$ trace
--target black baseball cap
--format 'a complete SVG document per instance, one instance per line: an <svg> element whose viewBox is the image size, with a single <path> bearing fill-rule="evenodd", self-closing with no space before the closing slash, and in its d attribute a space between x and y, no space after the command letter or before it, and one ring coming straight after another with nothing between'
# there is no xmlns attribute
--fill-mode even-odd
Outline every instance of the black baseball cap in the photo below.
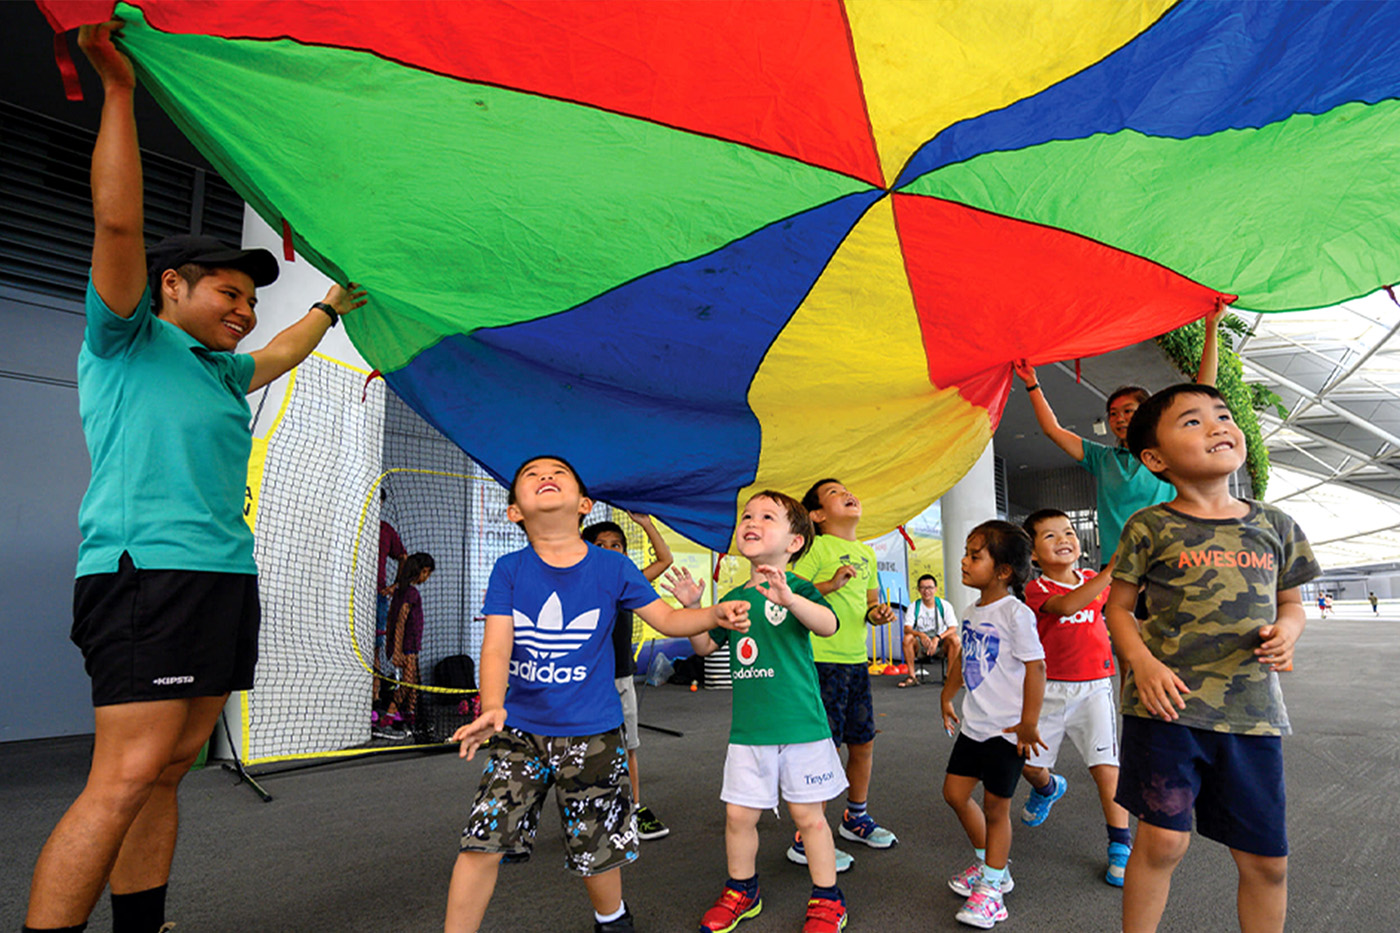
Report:
<svg viewBox="0 0 1400 933"><path fill-rule="evenodd" d="M176 235L164 239L147 250L148 275L153 295L158 290L160 277L166 269L174 269L192 263L211 268L233 268L247 273L257 288L272 284L279 276L280 268L274 255L266 249L235 249L210 236L202 235Z"/></svg>

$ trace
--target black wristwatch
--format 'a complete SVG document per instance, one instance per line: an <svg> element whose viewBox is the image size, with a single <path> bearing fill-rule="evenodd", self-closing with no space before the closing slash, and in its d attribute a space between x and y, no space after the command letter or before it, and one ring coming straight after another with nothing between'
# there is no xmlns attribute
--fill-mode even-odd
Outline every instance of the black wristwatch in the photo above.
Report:
<svg viewBox="0 0 1400 933"><path fill-rule="evenodd" d="M319 309L326 313L331 319L331 327L337 326L340 315L333 305L321 301L317 301L310 306L315 309Z"/></svg>

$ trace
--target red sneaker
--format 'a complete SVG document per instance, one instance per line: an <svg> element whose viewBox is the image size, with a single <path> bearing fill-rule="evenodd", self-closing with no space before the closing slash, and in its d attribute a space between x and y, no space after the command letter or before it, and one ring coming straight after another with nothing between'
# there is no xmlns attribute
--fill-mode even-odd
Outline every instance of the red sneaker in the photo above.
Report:
<svg viewBox="0 0 1400 933"><path fill-rule="evenodd" d="M762 908L761 896L757 893L751 899L733 888L726 886L722 894L712 907L704 914L700 923L700 933L728 933L736 928L740 922L758 915Z"/></svg>
<svg viewBox="0 0 1400 933"><path fill-rule="evenodd" d="M817 897L813 897L808 901L806 917L803 928L803 933L838 933L845 928L848 916L845 904L838 900Z"/></svg>

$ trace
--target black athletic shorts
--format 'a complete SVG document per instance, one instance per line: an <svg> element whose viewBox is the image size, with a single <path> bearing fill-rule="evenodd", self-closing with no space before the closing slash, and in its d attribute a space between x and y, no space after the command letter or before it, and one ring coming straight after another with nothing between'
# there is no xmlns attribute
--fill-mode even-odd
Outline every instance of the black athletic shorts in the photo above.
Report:
<svg viewBox="0 0 1400 933"><path fill-rule="evenodd" d="M985 741L978 741L960 733L957 738L947 766L947 772L953 775L976 778L982 783L987 793L1008 799L1013 796L1025 762L1014 743L996 736Z"/></svg>
<svg viewBox="0 0 1400 933"><path fill-rule="evenodd" d="M80 648L91 683L94 707L131 702L213 696L251 688L257 656L260 608L256 575L183 570L137 570L128 554L122 554L117 572L82 576L75 581L72 641Z"/></svg>

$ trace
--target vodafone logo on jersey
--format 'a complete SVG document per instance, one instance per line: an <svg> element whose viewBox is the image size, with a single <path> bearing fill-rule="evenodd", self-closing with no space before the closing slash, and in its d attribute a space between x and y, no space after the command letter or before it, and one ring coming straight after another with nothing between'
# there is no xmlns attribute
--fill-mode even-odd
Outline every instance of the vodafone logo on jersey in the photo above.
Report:
<svg viewBox="0 0 1400 933"><path fill-rule="evenodd" d="M734 657L741 667L731 673L732 679L737 680L774 677L776 672L773 668L757 668L753 667L758 658L759 652L758 645L754 638L747 636L740 639L734 647Z"/></svg>

